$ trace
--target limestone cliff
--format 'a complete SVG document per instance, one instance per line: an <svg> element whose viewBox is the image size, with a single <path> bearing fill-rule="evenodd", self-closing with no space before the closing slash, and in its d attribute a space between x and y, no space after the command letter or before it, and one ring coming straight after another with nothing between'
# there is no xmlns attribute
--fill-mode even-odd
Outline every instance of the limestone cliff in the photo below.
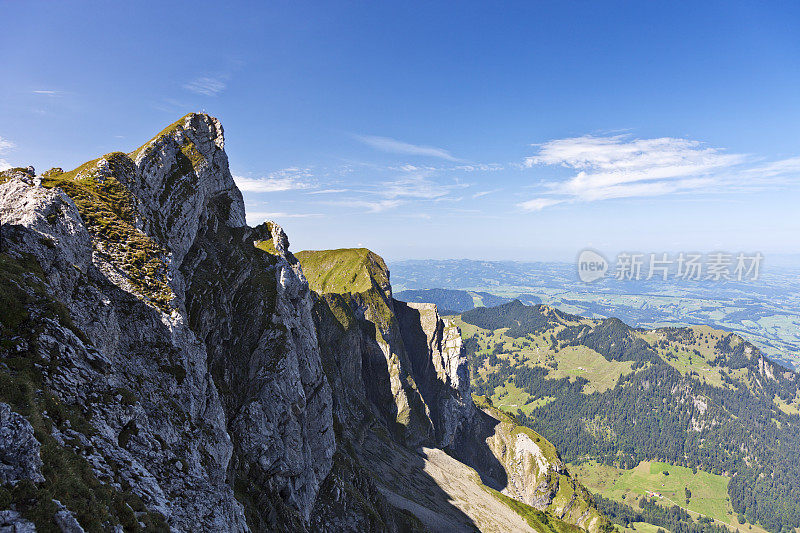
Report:
<svg viewBox="0 0 800 533"><path fill-rule="evenodd" d="M177 530L245 531L250 525L307 522L321 484L331 469L335 445L332 429L330 389L322 371L308 287L296 261L282 244L286 237L277 226L245 227L242 197L229 173L221 125L208 115L188 114L132 154L112 153L66 173L51 171L40 177L41 185L6 173L0 186L0 215L3 225L3 296L2 400L28 418L42 447L52 446L75 463L77 489L65 495L58 486L58 464L44 463L45 481L30 498L16 487L6 496L24 514L42 522L57 498L85 525L159 523ZM265 240L278 243L270 252L256 245ZM239 320L243 312L254 319L247 324Z"/></svg>

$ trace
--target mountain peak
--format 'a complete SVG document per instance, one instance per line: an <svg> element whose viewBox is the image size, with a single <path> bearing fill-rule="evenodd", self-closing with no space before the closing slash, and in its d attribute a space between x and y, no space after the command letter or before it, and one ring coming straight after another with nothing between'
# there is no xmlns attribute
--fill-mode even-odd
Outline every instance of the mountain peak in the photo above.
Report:
<svg viewBox="0 0 800 533"><path fill-rule="evenodd" d="M68 172L52 169L41 176L38 181L46 188L59 188L71 198L91 235L95 248L111 276L128 290L153 303L163 311L168 311L179 283L170 282L197 237L199 229L207 225L241 227L246 225L243 198L232 177L224 147L224 130L216 118L202 113L190 113L168 126L142 146L130 153L112 152L87 162ZM18 177L30 186L34 181L20 172L0 175L0 182Z"/></svg>
<svg viewBox="0 0 800 533"><path fill-rule="evenodd" d="M212 143L220 150L224 150L224 131L219 119L205 113L199 113L191 112L166 127L144 144L129 154L131 158L135 161L142 157L151 149L167 138L179 141L185 137L189 137L194 141L204 139Z"/></svg>

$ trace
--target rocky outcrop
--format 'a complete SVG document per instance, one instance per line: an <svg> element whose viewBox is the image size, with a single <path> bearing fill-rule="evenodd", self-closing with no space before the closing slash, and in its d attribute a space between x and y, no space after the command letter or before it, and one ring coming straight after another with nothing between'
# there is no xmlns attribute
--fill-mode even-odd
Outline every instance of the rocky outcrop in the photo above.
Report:
<svg viewBox="0 0 800 533"><path fill-rule="evenodd" d="M312 303L307 284L298 263L290 253L277 251L284 248L285 234L278 226L268 223L255 228L233 228L211 219L188 253L181 268L186 284L187 311L190 325L206 346L209 366L222 398L236 452L230 467L234 479L239 481L256 509L274 509L276 500L288 503L308 519L319 487L331 468L335 445L331 412L332 401L330 389L322 371L318 344L311 311Z"/></svg>
<svg viewBox="0 0 800 533"><path fill-rule="evenodd" d="M410 361L412 374L428 409L436 445L443 448L451 447L457 433L469 419L473 408L471 399L468 363L462 347L460 331L454 324L441 318L434 304L407 303L394 300L394 309L399 323L404 345Z"/></svg>
<svg viewBox="0 0 800 533"><path fill-rule="evenodd" d="M122 179L136 199L142 228L147 234L157 235L172 255L172 262L176 267L181 265L184 256L195 241L196 235L212 215L221 218L220 223L230 227L242 227L246 225L243 199L230 174L227 156L224 150L223 127L216 118L203 114L192 113L177 121L129 156L137 172L134 179ZM226 206L224 215L216 208L210 210L211 203ZM104 164L103 170L110 173L112 169Z"/></svg>
<svg viewBox="0 0 800 533"><path fill-rule="evenodd" d="M36 526L30 521L23 518L19 512L11 510L4 511L0 511L0 533L36 533Z"/></svg>
<svg viewBox="0 0 800 533"><path fill-rule="evenodd" d="M316 295L314 313L325 370L334 392L334 408L336 417L349 438L358 436L377 418L398 441L410 446L431 441L434 432L428 408L419 390L403 340L403 335L395 311L388 278L388 270L380 257L364 248L298 253L298 257Z"/></svg>
<svg viewBox="0 0 800 533"><path fill-rule="evenodd" d="M208 115L192 114L179 120L133 154L112 153L67 173L49 172L41 177L42 185L7 173L0 177L0 215L3 224L2 301L16 303L0 312L4 340L0 355L4 394L0 399L30 420L41 420L43 439L76 468L85 469L86 491L63 496L43 466L46 480L34 479L65 508L43 499L16 504L23 516L39 516L29 504L50 506L49 516L74 510L80 524L101 522L109 527L133 521L166 525L175 530L242 531L281 519L286 529L307 524L318 490L331 468L334 449L330 391L323 376L307 285L297 262L285 248L286 238L278 227L245 228L243 201L228 170L220 124ZM46 397L32 402L21 391L42 389ZM255 246L258 241L277 241L273 254ZM53 411L52 402L75 415L71 418Z"/></svg>
<svg viewBox="0 0 800 533"><path fill-rule="evenodd" d="M344 249L327 251L299 252L298 256L316 294L315 318L324 364L334 392L336 414L346 431L367 426L371 423L367 414L381 421L400 442L413 447L422 444L445 447L450 445L472 406L470 397L467 361L462 351L460 334L456 326L440 318L433 304L408 304L392 298L388 270L380 257L365 249ZM337 283L337 279L349 280L346 284Z"/></svg>
<svg viewBox="0 0 800 533"><path fill-rule="evenodd" d="M542 436L529 428L519 425L513 417L494 407L485 397L475 396L476 413L466 426L469 433L460 434L452 453L476 470L487 485L538 510L547 512L564 521L581 527L593 533L608 530L611 526L607 519L595 508L590 493L572 478L554 446ZM481 447L478 443L485 443L487 447Z"/></svg>

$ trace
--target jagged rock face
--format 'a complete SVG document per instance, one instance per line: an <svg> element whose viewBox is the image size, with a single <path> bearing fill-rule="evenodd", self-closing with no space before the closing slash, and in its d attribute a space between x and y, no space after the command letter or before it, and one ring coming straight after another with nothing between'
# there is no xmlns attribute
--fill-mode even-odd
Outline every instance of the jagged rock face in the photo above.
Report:
<svg viewBox="0 0 800 533"><path fill-rule="evenodd" d="M82 456L98 484L135 501L140 521L164 521L176 531L246 531L250 525L270 527L269 513L284 518L277 528L305 528L320 486L331 468L334 449L330 391L322 370L307 284L279 226L245 227L243 200L229 173L220 123L206 115L190 114L132 154L110 154L65 174L55 172L42 175L43 188L34 180L0 175L0 214L3 224L3 268L8 262L13 282L29 304L21 321L3 313L2 327L16 326L13 348L0 347L0 369L17 385L23 377L5 363L19 357L43 361L41 386L58 401L84 412L87 423L81 430L42 414L44 424L52 424L52 445ZM132 506L107 510L106 526L124 521ZM39 276L16 274L27 260L41 271ZM72 500L66 499L53 513L69 512ZM255 246L268 241L273 243L271 252ZM78 521L92 518L78 513ZM11 407L25 410L24 402Z"/></svg>
<svg viewBox="0 0 800 533"><path fill-rule="evenodd" d="M277 498L297 508L307 520L319 487L330 469L335 446L331 410L331 392L323 373L311 310L312 303L307 283L294 257L287 251L288 241L280 228L272 223L253 228L231 228L212 216L185 258L181 270L186 281L187 309L191 326L207 346L209 365L217 386L221 389L230 431L237 452L231 467L233 477L245 484L252 500L266 508ZM254 242L265 248L270 241L275 254L255 247Z"/></svg>
<svg viewBox="0 0 800 533"><path fill-rule="evenodd" d="M298 256L315 292L314 318L318 333L324 367L334 392L334 407L337 419L348 437L357 437L377 418L398 441L413 446L431 439L433 430L428 410L416 385L395 312L386 266L381 258L365 249L301 252Z"/></svg>
<svg viewBox="0 0 800 533"><path fill-rule="evenodd" d="M143 228L146 233L160 236L164 239L163 243L171 253L174 264L178 267L194 242L199 228L206 223L208 216L207 208L210 203L224 201L230 208L221 223L231 227L242 227L246 225L243 199L230 174L227 156L224 150L223 127L216 118L203 114L192 113L175 123L131 155L139 176L125 183L137 198Z"/></svg>
<svg viewBox="0 0 800 533"><path fill-rule="evenodd" d="M243 511L224 479L233 449L225 427L225 417L217 391L205 365L206 351L178 314L168 317L110 281L96 263L101 260L93 251L92 240L74 203L60 191L31 187L16 179L0 184L0 214L3 224L4 251L10 260L32 259L40 275L31 273L17 280L19 296L32 301L27 308L33 327L17 331L18 345L3 357L43 361L42 384L60 401L83 412L91 425L82 431L70 424L52 419L54 445L79 450L99 482L116 491L130 491L152 512L157 513L178 530L190 530L197 526L235 531L246 530ZM51 307L61 311L55 316L48 312Z"/></svg>
<svg viewBox="0 0 800 533"><path fill-rule="evenodd" d="M472 404L466 360L457 327L440 317L435 306L394 301L385 262L367 250L332 251L293 256L285 233L272 222L251 229L245 225L243 200L228 170L221 125L208 115L189 114L133 153L111 153L67 173L55 168L37 177L29 170L0 173L0 214L3 242L0 263L0 502L12 501L13 508L0 511L0 526L31 530L34 523L67 531L137 529L185 531L422 531L420 520L390 504L359 454L368 449L376 453L424 445L445 447L513 497L552 508L575 523L587 523L578 498L558 498L566 484L554 460L544 464L534 451L544 446L521 436Z"/></svg>
<svg viewBox="0 0 800 533"><path fill-rule="evenodd" d="M468 421L457 435L452 451L453 455L475 469L485 484L539 510L548 512L566 522L577 525L593 533L606 530L609 526L607 520L597 511L587 490L572 478L554 446L548 441L528 428L518 425L512 417L498 410L481 397L476 397L479 401Z"/></svg>
<svg viewBox="0 0 800 533"><path fill-rule="evenodd" d="M453 323L440 317L435 304L407 303L392 299L388 270L382 260L366 249L300 252L298 256L317 294L314 315L321 346L324 366L333 390L334 410L341 438L360 446L367 442L378 443L392 435L395 441L413 448L425 444L446 449L451 455L477 471L484 484L513 498L594 532L606 524L592 504L588 493L569 476L553 445L529 429L518 426L512 418L488 405L482 410L474 404L470 391L468 361L462 348L460 331ZM360 290L356 294L346 290L354 286Z"/></svg>
<svg viewBox="0 0 800 533"><path fill-rule="evenodd" d="M536 443L537 437L521 431L516 431L512 425L500 423L495 426L494 433L485 440L494 454L504 467L507 477L507 485L502 491L540 510L545 510L552 501L557 491L559 474L567 470L558 456L546 454L542 441Z"/></svg>
<svg viewBox="0 0 800 533"><path fill-rule="evenodd" d="M405 349L408 354L414 378L429 410L437 446L446 448L452 445L456 434L468 420L473 409L470 390L468 362L462 348L460 332L454 324L439 317L435 304L407 303L394 300L394 310L399 322Z"/></svg>

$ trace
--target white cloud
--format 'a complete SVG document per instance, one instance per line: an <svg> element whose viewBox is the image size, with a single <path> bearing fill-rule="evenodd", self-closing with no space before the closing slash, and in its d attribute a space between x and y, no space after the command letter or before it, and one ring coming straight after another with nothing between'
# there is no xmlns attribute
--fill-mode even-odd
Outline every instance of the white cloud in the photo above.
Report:
<svg viewBox="0 0 800 533"><path fill-rule="evenodd" d="M285 191L311 188L313 185L308 181L311 176L310 172L306 169L292 167L274 172L265 177L255 178L233 175L234 180L241 191L259 193L280 192Z"/></svg>
<svg viewBox="0 0 800 533"><path fill-rule="evenodd" d="M469 172L476 172L480 171L485 172L491 172L503 170L505 167L504 165L495 163L489 164L475 164L461 165L453 167L454 170L457 170Z"/></svg>
<svg viewBox="0 0 800 533"><path fill-rule="evenodd" d="M355 135L356 139L376 149L386 152L420 156L440 158L450 161L460 161L446 150L441 148L426 146L416 145L386 137L376 136L367 136Z"/></svg>
<svg viewBox="0 0 800 533"><path fill-rule="evenodd" d="M518 204L518 206L527 211L539 211L547 207L555 205L564 202L561 200L545 198L535 198Z"/></svg>
<svg viewBox="0 0 800 533"><path fill-rule="evenodd" d="M800 157L794 157L786 159L780 160L768 163L752 168L747 172L762 178L769 178L790 175L800 175Z"/></svg>
<svg viewBox="0 0 800 533"><path fill-rule="evenodd" d="M538 155L526 158L525 166L529 168L542 165L564 167L578 172L566 181L556 181L548 183L549 193L557 195L555 199L538 198L519 204L523 209L537 210L566 201L591 201L615 198L662 195L683 191L723 186L722 174L745 162L747 157L742 154L728 154L719 149L708 147L698 141L676 138L634 139L625 134L605 137L592 135L555 140L539 145Z"/></svg>
<svg viewBox="0 0 800 533"><path fill-rule="evenodd" d="M308 194L318 195L316 194L334 194L347 192L350 190L348 189L321 189L323 190L309 191Z"/></svg>
<svg viewBox="0 0 800 533"><path fill-rule="evenodd" d="M426 199L435 199L449 194L453 189L454 185L442 185L430 180L423 176L412 176L384 182L381 185L380 194L388 198L398 198L402 197Z"/></svg>
<svg viewBox="0 0 800 533"><path fill-rule="evenodd" d="M428 168L422 168L410 165L405 165L401 167L392 167L388 170L404 172L398 177L381 181L373 181L360 187L348 189L329 189L309 192L312 194L351 192L358 196L341 200L321 202L327 205L346 207L362 208L369 213L380 213L407 204L414 204L416 208L421 208L424 202L456 202L462 199L453 196L452 192L469 186L452 179L447 183L440 183L430 177L436 172Z"/></svg>
<svg viewBox="0 0 800 533"><path fill-rule="evenodd" d="M52 97L59 97L65 94L61 91L55 90L35 90L31 93L38 95Z"/></svg>
<svg viewBox="0 0 800 533"><path fill-rule="evenodd" d="M194 93L206 96L216 96L223 91L224 91L227 86L225 81L219 78L207 76L199 77L183 85L184 88Z"/></svg>

